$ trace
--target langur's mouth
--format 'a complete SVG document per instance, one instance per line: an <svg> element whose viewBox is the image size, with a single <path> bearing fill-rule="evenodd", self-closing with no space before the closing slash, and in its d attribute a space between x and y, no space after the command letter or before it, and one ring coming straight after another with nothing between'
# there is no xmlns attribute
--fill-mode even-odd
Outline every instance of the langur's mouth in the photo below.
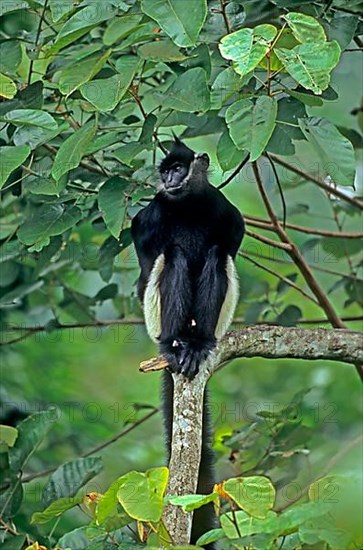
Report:
<svg viewBox="0 0 363 550"><path fill-rule="evenodd" d="M182 190L183 189L183 185L178 185L180 186L169 187L171 188L165 188L166 192L171 195L175 195L179 194Z"/></svg>

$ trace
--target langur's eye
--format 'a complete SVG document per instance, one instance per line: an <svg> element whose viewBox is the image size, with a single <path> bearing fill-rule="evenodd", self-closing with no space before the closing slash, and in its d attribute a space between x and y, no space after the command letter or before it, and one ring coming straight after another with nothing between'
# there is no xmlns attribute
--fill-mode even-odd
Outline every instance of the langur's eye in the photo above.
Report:
<svg viewBox="0 0 363 550"><path fill-rule="evenodd" d="M178 164L176 167L175 165L174 171L179 172L181 168Z"/></svg>

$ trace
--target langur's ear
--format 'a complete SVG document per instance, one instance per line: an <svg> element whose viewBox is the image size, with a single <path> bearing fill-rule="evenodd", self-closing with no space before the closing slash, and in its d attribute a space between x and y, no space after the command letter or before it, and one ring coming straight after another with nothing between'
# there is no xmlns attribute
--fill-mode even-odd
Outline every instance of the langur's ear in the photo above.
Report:
<svg viewBox="0 0 363 550"><path fill-rule="evenodd" d="M207 170L210 164L210 160L208 154L204 153L202 154L200 154L196 155L195 160L196 160Z"/></svg>

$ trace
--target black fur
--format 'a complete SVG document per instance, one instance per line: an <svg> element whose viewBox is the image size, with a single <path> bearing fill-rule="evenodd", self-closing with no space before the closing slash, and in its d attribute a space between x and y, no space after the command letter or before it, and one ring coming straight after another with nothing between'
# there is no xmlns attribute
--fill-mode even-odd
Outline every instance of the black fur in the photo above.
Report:
<svg viewBox="0 0 363 550"><path fill-rule="evenodd" d="M159 340L160 351L166 356L172 371L183 374L191 380L197 373L200 365L216 345L215 330L228 285L226 270L227 256L235 257L244 234L244 224L241 214L216 188L209 184L207 174L209 160L207 155L197 155L176 138L173 148L161 163L160 168L162 183L159 191L149 205L138 213L132 223L132 233L141 269L138 285L138 295L142 302L151 271L158 256L164 254L165 266L159 280L159 289L161 300L161 332ZM205 493L211 492L213 485L212 453L209 446L209 431L207 407L205 402L204 415L202 456L198 491ZM172 412L172 378L166 371L163 396L168 445L170 451ZM213 515L211 507L203 507L195 516L193 524L193 542L204 532L213 527ZM180 187L178 178L173 171L176 163L182 166L187 176ZM172 192L164 182L169 178Z"/></svg>

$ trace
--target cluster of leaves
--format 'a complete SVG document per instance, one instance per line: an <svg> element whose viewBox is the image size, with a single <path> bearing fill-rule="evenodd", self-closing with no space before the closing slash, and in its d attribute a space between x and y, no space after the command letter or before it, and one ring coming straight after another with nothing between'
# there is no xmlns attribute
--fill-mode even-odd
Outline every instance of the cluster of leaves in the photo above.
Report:
<svg viewBox="0 0 363 550"><path fill-rule="evenodd" d="M49 331L66 322L92 322L106 301L111 301L115 317L139 310L132 297L137 265L130 245L129 220L140 203L154 192L156 151L172 128L187 138L210 135L217 137L217 160L221 171L233 170L248 154L253 161L265 151L291 156L298 142L305 141L317 154L323 172L340 185L353 185L355 172L353 145L329 120L307 115L306 107L317 106L338 96L329 85L331 71L339 61L341 52L362 29L358 14L359 2L353 2L352 13L339 12L339 2L334 2L327 11L324 2L311 6L304 2L300 12L285 12L294 2L237 2L225 2L221 13L219 2L171 2L160 5L153 0L60 2L30 0L26 2L7 2L2 6L1 29L7 40L1 39L0 119L3 124L0 139L2 202L1 253L2 273L0 306L4 320L10 316L15 325L22 322L24 311L31 314L34 322L48 323ZM267 11L276 24L253 24L252 17L264 19ZM90 280L97 293L84 292Z"/></svg>
<svg viewBox="0 0 363 550"><path fill-rule="evenodd" d="M268 441L267 429L271 432L269 447L252 467L247 467L245 458L243 465L245 473L216 485L212 494L165 497L169 470L165 467L150 469L144 473L133 471L118 478L103 494L95 492L82 493L81 489L102 470L101 457L79 458L63 464L52 473L43 489L41 497L43 511L33 513L27 540L34 540L26 550L36 550L50 548L81 550L137 548L145 542L149 548L174 547L162 518L166 505L181 506L185 512L190 512L212 502L219 517L221 527L210 531L201 536L195 548L219 540L227 548L248 548L252 550L315 548L349 549L361 548L360 509L355 479L336 475L328 475L307 484L295 500L302 502L279 506L279 493L288 482L287 477L274 485L266 475L256 474L260 470L273 472L280 458L287 460L300 452L296 445L296 429L302 427L297 412L301 406L304 393L300 392L284 409L273 413L261 410L260 417L270 424L249 425L248 430L234 433L224 443L236 452L242 451L244 458L254 436ZM2 433L2 461L6 471L3 480L5 487L1 499L3 522L13 517L21 505L22 493L21 472L32 454L44 438L54 422L54 415L47 411L35 414L20 423L17 429L9 428ZM58 540L51 534L45 537L36 527L54 521L56 526L63 514L78 506L89 516L88 524L63 535ZM26 536L18 534L4 543L4 550L22 550ZM136 524L138 537L127 535L123 529Z"/></svg>

